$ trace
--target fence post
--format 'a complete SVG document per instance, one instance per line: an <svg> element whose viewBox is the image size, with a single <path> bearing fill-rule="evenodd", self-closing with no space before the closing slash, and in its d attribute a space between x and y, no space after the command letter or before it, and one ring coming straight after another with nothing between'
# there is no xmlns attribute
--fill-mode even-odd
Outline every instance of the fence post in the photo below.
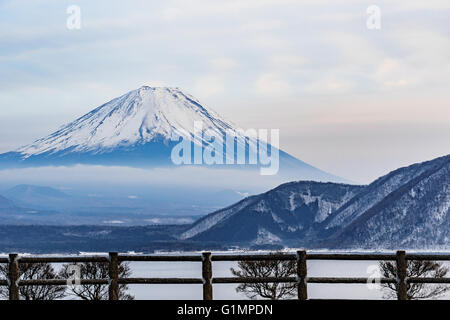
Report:
<svg viewBox="0 0 450 320"><path fill-rule="evenodd" d="M18 254L9 254L9 272L8 276L9 280L9 300L19 300L19 288L18 284L19 278L19 269L18 258Z"/></svg>
<svg viewBox="0 0 450 320"><path fill-rule="evenodd" d="M205 252L203 253L202 254L202 267L203 289L203 300L213 300L212 274L211 252Z"/></svg>
<svg viewBox="0 0 450 320"><path fill-rule="evenodd" d="M307 254L305 250L301 250L303 251L297 251L297 281L298 299L301 300L306 300L308 299L307 290Z"/></svg>
<svg viewBox="0 0 450 320"><path fill-rule="evenodd" d="M118 300L119 298L119 291L118 282L119 270L118 253L116 252L110 252L109 255L109 300Z"/></svg>
<svg viewBox="0 0 450 320"><path fill-rule="evenodd" d="M398 300L408 300L407 291L407 269L406 252L404 251L397 251L396 256L397 278L398 283L397 292L397 296Z"/></svg>

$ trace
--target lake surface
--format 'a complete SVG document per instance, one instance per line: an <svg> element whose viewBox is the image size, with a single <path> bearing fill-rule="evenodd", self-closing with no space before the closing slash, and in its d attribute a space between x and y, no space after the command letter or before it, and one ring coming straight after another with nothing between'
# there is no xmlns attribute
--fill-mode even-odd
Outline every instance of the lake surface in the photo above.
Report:
<svg viewBox="0 0 450 320"><path fill-rule="evenodd" d="M201 278L201 263L197 262L153 262L149 263L143 262L132 262L130 265L133 272L133 277L154 277L158 278L169 277ZM202 285L130 285L130 292L134 295L136 299L155 299L159 300L172 299L202 300ZM309 298L337 299L382 299L382 292L379 290L369 290L366 284L308 284L308 292ZM308 261L308 275L312 277L330 276L343 277L368 277L367 268L375 263L369 261ZM236 292L237 284L213 284L213 291L214 299L248 299L245 295ZM233 262L213 262L213 276L220 277L228 277L232 276L229 268L237 268L237 263Z"/></svg>
<svg viewBox="0 0 450 320"><path fill-rule="evenodd" d="M376 277L375 271L379 264L375 261L327 261L313 260L307 262L308 276L313 277ZM372 285L362 284L308 284L308 297L312 299L383 299L383 290ZM133 262L129 264L133 272L133 277L154 277L158 278L169 277L201 278L201 262ZM179 299L202 300L202 285L130 285L130 292L138 299L150 299L154 300ZM213 284L213 298L218 300L234 299L248 299L244 294L236 292L237 284ZM237 268L237 262L212 262L214 277L232 277L230 268ZM449 292L440 299L450 299L450 292ZM450 264L446 263L447 268Z"/></svg>

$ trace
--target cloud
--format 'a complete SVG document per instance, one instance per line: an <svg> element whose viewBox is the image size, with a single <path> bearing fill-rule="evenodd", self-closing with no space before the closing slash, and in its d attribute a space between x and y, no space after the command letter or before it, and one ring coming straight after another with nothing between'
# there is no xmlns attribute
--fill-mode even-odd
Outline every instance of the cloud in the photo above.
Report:
<svg viewBox="0 0 450 320"><path fill-rule="evenodd" d="M0 1L0 73L9 76L0 78L0 134L0 148L5 151L29 142L78 117L111 99L145 84L180 87L234 121L250 127L258 127L262 121L266 127L284 127L288 123L296 122L291 135L313 136L325 116L337 119L336 132L348 128L348 122L374 121L372 136L377 137L376 126L388 121L435 122L440 119L448 126L450 122L447 102L450 79L449 1L443 0L393 2L381 0L376 3L381 9L382 30L366 29L367 5L358 0L241 0L219 1L204 0L148 1L76 1L82 11L82 29L77 33L66 29L67 4L46 0L32 1ZM333 149L338 145L329 135L301 143L293 143L288 151L314 161L331 157L320 150ZM342 163L355 157L356 152L371 152L369 133L365 138L366 146L359 145L342 158ZM317 115L311 128L297 113L307 111ZM379 150L378 161L389 158L389 140L384 152ZM359 130L355 127L353 134L358 137ZM366 101L383 101L371 105ZM321 149L316 148L319 142L324 143ZM433 141L441 141L437 133ZM415 104L413 112L407 107ZM417 154L427 153L422 149Z"/></svg>
<svg viewBox="0 0 450 320"><path fill-rule="evenodd" d="M262 9L279 5L295 4L297 0L233 0L223 1L213 0L215 1L207 0L192 0L188 1L184 0L179 0L177 1L170 1L168 7L164 8L162 12L164 17L188 18L197 17L217 15L217 14L224 15L232 14L233 15L245 14L254 10Z"/></svg>
<svg viewBox="0 0 450 320"><path fill-rule="evenodd" d="M210 64L213 71L218 72L230 71L235 68L237 67L238 63L233 59L225 57L218 57L220 58L215 58L210 61Z"/></svg>
<svg viewBox="0 0 450 320"><path fill-rule="evenodd" d="M172 21L177 19L183 15L183 11L179 8L173 7L167 7L169 8L164 8L162 12L162 19L169 21Z"/></svg>
<svg viewBox="0 0 450 320"><path fill-rule="evenodd" d="M301 67L306 65L309 61L304 57L297 54L280 54L269 57L269 65L270 69L279 71L280 72L298 72Z"/></svg>
<svg viewBox="0 0 450 320"><path fill-rule="evenodd" d="M259 170L247 171L229 168L225 169L181 166L174 168L141 169L139 168L91 165L77 165L69 167L49 167L14 169L0 170L0 181L4 184L21 184L54 185L54 184L66 186L70 185L99 186L140 186L144 187L153 186L168 186L172 187L179 186L189 187L200 186L227 188L231 188L235 186L237 179L241 180L242 188L267 186L274 187L283 181L279 176L260 176ZM138 195L129 195L128 199L138 199Z"/></svg>
<svg viewBox="0 0 450 320"><path fill-rule="evenodd" d="M196 79L193 90L195 94L204 97L209 97L222 94L222 93L226 92L227 87L227 83L229 80L230 72L234 70L238 65L238 63L234 59L226 57L216 57L211 59L210 60L208 66L210 70L209 73L200 76Z"/></svg>
<svg viewBox="0 0 450 320"><path fill-rule="evenodd" d="M208 97L220 94L225 92L225 81L222 77L213 75L199 76L195 82L194 91L196 95L204 97Z"/></svg>
<svg viewBox="0 0 450 320"><path fill-rule="evenodd" d="M291 93L293 89L289 82L284 79L277 74L271 73L266 73L259 76L255 81L254 88L257 94L272 96L287 95Z"/></svg>
<svg viewBox="0 0 450 320"><path fill-rule="evenodd" d="M265 67L266 71L257 77L254 83L254 91L258 94L266 96L272 96L291 95L293 92L293 86L289 79L296 76L306 64L307 60L302 56L289 53L280 53L269 57Z"/></svg>
<svg viewBox="0 0 450 320"><path fill-rule="evenodd" d="M253 31L251 32L259 31L263 31L265 32L270 31L277 30L281 28L285 25L281 20L275 19L273 20L253 21L244 23L241 27L242 31L246 32Z"/></svg>

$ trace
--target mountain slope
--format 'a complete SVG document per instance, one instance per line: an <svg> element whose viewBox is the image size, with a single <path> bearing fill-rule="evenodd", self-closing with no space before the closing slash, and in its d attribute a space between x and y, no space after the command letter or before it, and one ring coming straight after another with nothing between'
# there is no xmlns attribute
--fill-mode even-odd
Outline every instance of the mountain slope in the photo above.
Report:
<svg viewBox="0 0 450 320"><path fill-rule="evenodd" d="M330 240L328 242L330 247L349 248L414 248L429 249L448 248L450 244L450 156L447 156L422 164L423 168L422 173L387 196L352 222Z"/></svg>
<svg viewBox="0 0 450 320"><path fill-rule="evenodd" d="M19 205L23 207L29 207L37 209L50 208L58 207L61 208L66 206L72 200L70 196L59 190L49 187L22 184L5 191L3 194L10 199L14 200Z"/></svg>
<svg viewBox="0 0 450 320"><path fill-rule="evenodd" d="M22 216L22 215L26 214L30 211L19 206L11 200L2 196L0 196L0 221L3 223L12 217Z"/></svg>
<svg viewBox="0 0 450 320"><path fill-rule="evenodd" d="M4 210L11 209L15 208L14 202L2 196L0 196L0 210Z"/></svg>
<svg viewBox="0 0 450 320"><path fill-rule="evenodd" d="M180 236L181 239L205 240L232 243L242 242L256 244L263 244L280 242L291 239L301 239L305 243L309 241L309 235L314 233L317 226L337 209L363 189L362 186L306 181L301 181L284 184L263 194L247 198L230 207L211 214L200 220Z"/></svg>
<svg viewBox="0 0 450 320"><path fill-rule="evenodd" d="M132 91L105 104L48 136L18 150L25 159L34 156L48 153L67 152L82 152L105 153L118 147L124 147L162 140L167 142L175 132L186 132L192 135L194 143L201 143L202 137L198 136L193 127L195 121L201 121L206 129L222 134L228 129L233 129L232 125L221 119L219 115L202 107L198 101L176 88L154 88L145 86Z"/></svg>
<svg viewBox="0 0 450 320"><path fill-rule="evenodd" d="M390 194L409 182L427 172L435 170L447 162L450 156L445 156L429 161L415 164L395 170L384 176L376 180L368 186L356 197L352 199L343 206L332 216L327 219L324 223L325 229L342 228L348 225Z"/></svg>
<svg viewBox="0 0 450 320"><path fill-rule="evenodd" d="M398 169L378 179L368 186L358 186L330 183L309 182L305 181L284 184L266 193L247 198L228 208L214 212L200 220L182 234L179 238L201 241L216 241L222 243L244 245L279 244L320 248L349 249L390 249L402 247L426 249L449 248L450 241L450 154L433 160Z"/></svg>
<svg viewBox="0 0 450 320"><path fill-rule="evenodd" d="M11 198L22 199L33 197L46 197L57 198L62 199L70 197L60 190L49 187L41 186L28 185L22 184L23 185L18 185L4 192L5 195Z"/></svg>
<svg viewBox="0 0 450 320"><path fill-rule="evenodd" d="M122 166L145 168L165 167L174 165L171 159L172 148L180 141L171 139L174 135L182 137L196 146L203 152L216 145L226 150L224 138L229 129L236 134L235 143L244 149L248 157L254 153L259 139L250 138L238 130L235 125L225 120L215 112L205 108L193 97L176 88L158 88L143 86L110 101L55 132L15 151L0 155L0 169L19 167L62 166L81 164L89 165ZM280 150L280 172L291 180L295 179L343 182L341 178L329 174L301 161ZM223 159L235 160L237 155L224 153ZM243 166L218 165L219 168L242 168ZM257 165L244 165L246 169L256 169ZM202 131L198 130L194 123L201 123ZM213 142L208 137L212 135L218 139ZM274 148L269 145L267 149ZM201 133L207 132L208 136ZM194 157L192 152L190 159Z"/></svg>

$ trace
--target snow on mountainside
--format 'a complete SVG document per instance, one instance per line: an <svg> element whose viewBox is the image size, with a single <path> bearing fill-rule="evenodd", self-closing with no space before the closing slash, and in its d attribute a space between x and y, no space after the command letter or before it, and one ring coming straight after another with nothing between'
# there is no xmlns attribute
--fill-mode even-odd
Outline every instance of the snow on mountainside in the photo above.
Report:
<svg viewBox="0 0 450 320"><path fill-rule="evenodd" d="M112 100L48 136L18 150L26 158L35 155L70 150L70 152L107 152L117 147L130 146L136 144L143 144L160 139L169 141L173 133L185 131L189 133L195 143L200 143L201 137L196 136L193 130L194 121L202 121L204 130L208 129L218 133L222 134L228 129L232 129L233 125L222 119L217 113L203 108L197 100L191 96L183 93L179 88L157 88L144 86Z"/></svg>
<svg viewBox="0 0 450 320"><path fill-rule="evenodd" d="M349 225L328 241L330 247L347 248L410 248L433 249L448 249L450 245L450 155L422 164L409 168L418 170L417 166L423 166L421 173L393 192L357 218Z"/></svg>
<svg viewBox="0 0 450 320"><path fill-rule="evenodd" d="M256 145L259 140L255 137L249 138L232 123L225 120L215 112L202 106L198 100L176 88L159 88L144 86L110 101L46 137L40 139L29 145L20 148L16 151L0 154L0 169L28 167L86 165L121 166L140 168L154 168L169 167L174 165L171 158L172 148L180 142L171 140L174 136L180 136L205 150L212 147L223 146L225 159L234 160L237 155L226 152L228 144L223 140L228 130L237 135L234 142L243 147L249 159L251 150L257 150ZM299 160L280 150L279 159L280 176L284 182L295 179L342 182L346 180L327 173ZM245 169L255 169L260 165L247 165ZM227 169L233 168L240 169L245 166L228 166ZM201 122L201 131L194 126ZM264 150L266 146L259 144L259 150ZM210 136L215 137L214 141L210 141Z"/></svg>
<svg viewBox="0 0 450 320"><path fill-rule="evenodd" d="M325 228L342 228L348 225L357 218L369 209L382 200L391 193L395 191L410 181L428 171L437 169L450 158L446 156L422 163L414 164L410 166L401 168L394 171L376 180L372 183L356 197L347 203L336 212L337 213L325 221Z"/></svg>
<svg viewBox="0 0 450 320"><path fill-rule="evenodd" d="M368 186L357 186L341 184L302 181L284 184L263 194L247 198L232 206L215 212L201 219L181 235L181 239L189 239L201 241L215 241L223 243L255 245L279 243L277 244L322 248L346 249L350 248L387 249L400 247L429 249L448 248L450 243L450 154L433 160L398 169L378 179Z"/></svg>
<svg viewBox="0 0 450 320"><path fill-rule="evenodd" d="M253 201L254 197L249 197L245 199L230 207L220 210L217 212L209 215L201 219L201 223L195 223L194 226L185 232L180 236L180 239L186 239L190 238L207 230L213 227L217 224L231 216L246 206Z"/></svg>
<svg viewBox="0 0 450 320"><path fill-rule="evenodd" d="M305 237L314 230L314 228L346 202L352 198L362 190L362 186L306 181L301 181L284 184L263 194L246 198L235 205L213 213L201 219L181 235L181 239L192 238L198 240L207 240L237 242L250 242L260 245L263 238L278 239L289 239Z"/></svg>

